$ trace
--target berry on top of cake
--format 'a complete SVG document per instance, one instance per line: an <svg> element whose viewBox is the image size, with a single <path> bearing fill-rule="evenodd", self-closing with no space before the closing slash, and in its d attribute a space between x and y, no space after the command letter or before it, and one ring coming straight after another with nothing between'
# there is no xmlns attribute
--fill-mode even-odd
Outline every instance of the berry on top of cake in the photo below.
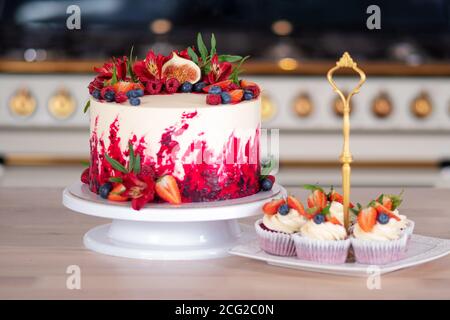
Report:
<svg viewBox="0 0 450 320"><path fill-rule="evenodd" d="M212 33L209 51L203 40L202 35L198 34L196 47L192 46L180 51L174 50L168 55L157 54L153 50L149 50L145 58L140 60L133 56L132 51L129 56L115 57L101 66L93 69L97 74L93 81L88 86L90 95L100 101L123 103L128 101L131 106L137 106L141 104L140 98L146 95L173 94L178 93L192 93L205 94L205 102L210 105L233 104L258 98L260 90L258 85L249 81L239 79L242 63L249 57L243 57L236 55L218 54L216 48L216 39ZM87 104L85 111L89 108Z"/></svg>

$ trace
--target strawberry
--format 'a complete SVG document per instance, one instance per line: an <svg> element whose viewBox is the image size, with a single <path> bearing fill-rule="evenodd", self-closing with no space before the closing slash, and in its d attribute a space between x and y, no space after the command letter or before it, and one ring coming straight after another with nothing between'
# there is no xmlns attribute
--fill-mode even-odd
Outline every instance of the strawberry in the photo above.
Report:
<svg viewBox="0 0 450 320"><path fill-rule="evenodd" d="M127 81L120 81L113 85L114 90L117 94L119 92L123 93L127 93L129 91L134 89L135 85L135 83Z"/></svg>
<svg viewBox="0 0 450 320"><path fill-rule="evenodd" d="M338 225L342 225L339 220L335 217L327 217L326 220L331 223L334 224Z"/></svg>
<svg viewBox="0 0 450 320"><path fill-rule="evenodd" d="M390 210L394 210L397 208L398 208L402 201L402 192L398 195L386 195L382 194L378 199L377 201L383 205L385 207Z"/></svg>
<svg viewBox="0 0 450 320"><path fill-rule="evenodd" d="M126 187L121 183L116 183L113 188L110 192L108 196L108 200L115 201L127 201L128 199L129 198L125 196L122 194L126 191Z"/></svg>
<svg viewBox="0 0 450 320"><path fill-rule="evenodd" d="M286 203L284 199L274 199L264 204L262 209L264 213L269 215L273 215L277 213L280 206Z"/></svg>
<svg viewBox="0 0 450 320"><path fill-rule="evenodd" d="M236 89L229 92L231 97L231 103L233 104L237 103L241 101L244 94L244 91L240 89Z"/></svg>
<svg viewBox="0 0 450 320"><path fill-rule="evenodd" d="M241 87L244 88L246 88L250 86L257 86L257 84L253 82L246 80L242 79L241 81L240 79L240 83L239 81Z"/></svg>
<svg viewBox="0 0 450 320"><path fill-rule="evenodd" d="M327 205L327 198L325 194L322 189L318 188L319 189L316 189L309 195L307 199L308 207L311 208L315 207L319 211L323 210Z"/></svg>
<svg viewBox="0 0 450 320"><path fill-rule="evenodd" d="M332 188L329 194L328 193L328 198L330 202L335 201L340 203L343 204L343 196L337 192L333 189ZM350 202L349 207L352 208L355 206Z"/></svg>
<svg viewBox="0 0 450 320"><path fill-rule="evenodd" d="M375 224L376 224L377 216L377 211L372 207L368 207L364 209L363 209L359 212L357 217L357 221L362 230L366 232L370 232Z"/></svg>
<svg viewBox="0 0 450 320"><path fill-rule="evenodd" d="M400 221L400 218L394 213L383 205L378 202L373 202L370 204L377 212L378 213L383 213L387 214L390 218L394 218L395 220Z"/></svg>
<svg viewBox="0 0 450 320"><path fill-rule="evenodd" d="M297 199L293 196L289 195L287 198L287 203L289 207L296 210L301 215L306 217L310 217L309 216L306 212L302 203Z"/></svg>
<svg viewBox="0 0 450 320"><path fill-rule="evenodd" d="M156 183L155 190L159 197L164 200L172 204L181 204L181 197L178 185L176 179L171 175L164 175L158 179Z"/></svg>
<svg viewBox="0 0 450 320"><path fill-rule="evenodd" d="M213 86L217 86L221 88L224 91L226 91L229 87L232 82L232 80L224 80L213 84L211 84L207 86L202 89L204 92L208 93L210 88Z"/></svg>
<svg viewBox="0 0 450 320"><path fill-rule="evenodd" d="M260 94L260 89L258 85L250 81L246 80L241 80L240 83L240 85L243 89L248 90L252 92L254 98L257 98Z"/></svg>

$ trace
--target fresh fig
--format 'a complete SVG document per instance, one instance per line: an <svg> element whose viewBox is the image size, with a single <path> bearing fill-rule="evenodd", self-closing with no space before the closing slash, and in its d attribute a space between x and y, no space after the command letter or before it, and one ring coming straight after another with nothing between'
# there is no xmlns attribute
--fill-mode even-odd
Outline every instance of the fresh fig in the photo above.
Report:
<svg viewBox="0 0 450 320"><path fill-rule="evenodd" d="M190 60L180 57L174 52L169 60L163 65L162 70L162 74L164 78L168 79L173 78L177 79L179 83L189 82L193 84L199 81L201 77L201 71L197 64Z"/></svg>

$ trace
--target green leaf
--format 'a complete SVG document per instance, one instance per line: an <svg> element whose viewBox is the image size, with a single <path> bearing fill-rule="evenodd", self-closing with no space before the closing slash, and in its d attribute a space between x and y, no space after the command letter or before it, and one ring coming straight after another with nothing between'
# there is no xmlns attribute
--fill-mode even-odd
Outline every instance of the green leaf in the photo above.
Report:
<svg viewBox="0 0 450 320"><path fill-rule="evenodd" d="M322 210L321 213L325 215L329 215L330 214L330 210L331 204L330 204Z"/></svg>
<svg viewBox="0 0 450 320"><path fill-rule="evenodd" d="M121 183L123 182L123 179L120 177L110 177L109 180L110 182Z"/></svg>
<svg viewBox="0 0 450 320"><path fill-rule="evenodd" d="M377 199L378 202L381 203L382 203L384 195L385 194L381 194Z"/></svg>
<svg viewBox="0 0 450 320"><path fill-rule="evenodd" d="M270 174L274 167L276 163L276 161L272 156L268 162L261 165L261 171L260 176L261 174L262 178Z"/></svg>
<svg viewBox="0 0 450 320"><path fill-rule="evenodd" d="M241 72L241 70L240 69L244 61L246 60L251 56L246 56L240 60L239 64L235 67L234 68L230 76L230 78L234 83L239 84L239 80L238 77Z"/></svg>
<svg viewBox="0 0 450 320"><path fill-rule="evenodd" d="M205 61L207 60L208 55L208 51L203 41L201 33L198 33L197 38L197 47L201 56L202 60Z"/></svg>
<svg viewBox="0 0 450 320"><path fill-rule="evenodd" d="M212 58L216 52L216 41L214 33L212 33L211 38L211 46L210 55Z"/></svg>
<svg viewBox="0 0 450 320"><path fill-rule="evenodd" d="M140 154L138 154L135 159L133 170L134 173L137 174L140 172L141 166L141 161Z"/></svg>
<svg viewBox="0 0 450 320"><path fill-rule="evenodd" d="M130 141L128 145L129 147L129 157L128 168L128 172L131 172L133 170L135 161L135 155L132 143Z"/></svg>
<svg viewBox="0 0 450 320"><path fill-rule="evenodd" d="M137 82L137 78L132 68L133 62L133 54L134 46L132 46L130 52L130 54L127 60L127 70L128 74L132 80L133 82Z"/></svg>
<svg viewBox="0 0 450 320"><path fill-rule="evenodd" d="M197 64L198 65L199 63L198 56L195 52L191 47L188 47L188 54L193 62Z"/></svg>
<svg viewBox="0 0 450 320"><path fill-rule="evenodd" d="M320 187L316 185L308 184L307 184L303 185L303 187L304 189L312 191L319 190L323 192L325 191Z"/></svg>
<svg viewBox="0 0 450 320"><path fill-rule="evenodd" d="M84 109L83 110L84 113L88 112L87 111L90 107L90 100L88 100L85 105Z"/></svg>
<svg viewBox="0 0 450 320"><path fill-rule="evenodd" d="M107 160L111 165L114 169L124 173L126 173L128 172L126 168L116 160L112 158L107 154L105 154L105 157Z"/></svg>
<svg viewBox="0 0 450 320"><path fill-rule="evenodd" d="M357 209L353 208L349 208L352 213L357 216L359 212Z"/></svg>
<svg viewBox="0 0 450 320"><path fill-rule="evenodd" d="M88 161L81 161L82 166L85 167L89 167L90 166L90 162Z"/></svg>
<svg viewBox="0 0 450 320"><path fill-rule="evenodd" d="M307 208L306 211L308 214L315 214L317 212L317 208L315 207L311 207L313 208Z"/></svg>
<svg viewBox="0 0 450 320"><path fill-rule="evenodd" d="M218 58L219 62L235 62L239 61L243 59L242 56L236 55L219 55Z"/></svg>
<svg viewBox="0 0 450 320"><path fill-rule="evenodd" d="M116 66L114 61L113 68L112 77L109 83L110 86L111 84L111 86L117 83L118 82L117 75L117 71Z"/></svg>

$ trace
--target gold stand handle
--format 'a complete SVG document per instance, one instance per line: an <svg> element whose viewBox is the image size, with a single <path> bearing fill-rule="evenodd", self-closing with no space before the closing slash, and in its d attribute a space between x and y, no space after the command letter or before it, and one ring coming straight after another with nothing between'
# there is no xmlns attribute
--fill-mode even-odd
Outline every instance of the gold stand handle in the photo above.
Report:
<svg viewBox="0 0 450 320"><path fill-rule="evenodd" d="M338 62L337 60L336 66L329 70L327 76L328 80L336 93L339 95L344 105L343 116L343 149L340 157L340 161L342 164L342 183L343 193L344 221L345 227L348 231L349 225L349 215L350 193L350 181L352 156L350 150L350 121L349 117L350 111L350 100L353 95L359 92L362 85L366 79L366 75L362 70L358 68L356 64L348 53L349 52L345 52ZM336 85L335 81L333 79L334 72L342 68L351 68L359 74L360 80L356 87L346 96L343 93Z"/></svg>

